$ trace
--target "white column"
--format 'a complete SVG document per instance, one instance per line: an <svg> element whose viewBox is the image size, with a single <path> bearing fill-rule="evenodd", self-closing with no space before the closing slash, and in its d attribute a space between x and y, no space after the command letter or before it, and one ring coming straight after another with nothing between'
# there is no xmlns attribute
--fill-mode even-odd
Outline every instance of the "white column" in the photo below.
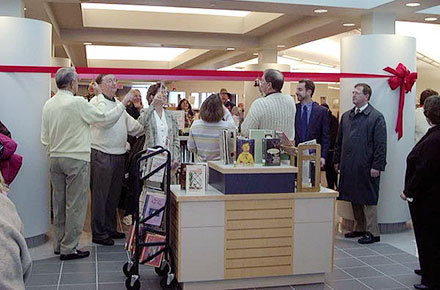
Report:
<svg viewBox="0 0 440 290"><path fill-rule="evenodd" d="M387 128L387 163L385 171L381 176L378 210L378 220L380 224L402 224L409 219L407 204L400 199L399 195L403 190L406 165L406 157L414 145L414 131L415 85L410 93L406 94L405 99L403 126L403 137L398 141L395 129L398 111L399 95L399 89L392 91L388 85L387 78L369 79L341 79L340 102L341 114L353 107L352 100L352 91L355 84L361 82L367 83L373 88L370 103L384 115ZM381 34L369 34L371 35L351 36L341 40L341 73L357 73L388 74L382 70L388 66L395 68L400 61L412 72L416 71L416 41L413 37Z"/></svg>
<svg viewBox="0 0 440 290"><path fill-rule="evenodd" d="M366 14L361 17L361 25L362 29L361 31L362 35L373 34L395 34L395 14L376 12Z"/></svg>
<svg viewBox="0 0 440 290"><path fill-rule="evenodd" d="M42 107L50 95L50 75L37 73L0 73L0 87L3 93L1 98L0 117L2 121L12 133L12 137L18 144L17 153L23 156L23 166L11 186L9 196L16 206L24 225L25 234L27 238L40 236L49 231L49 184L47 154L40 141L40 131ZM42 21L17 17L0 16L0 65L22 65L49 66L51 54L51 33L52 29L50 24ZM3 14L4 4L12 2L1 0L0 5L0 14Z"/></svg>
<svg viewBox="0 0 440 290"><path fill-rule="evenodd" d="M0 15L3 16L20 17L24 17L24 1L22 0L1 0L0 3Z"/></svg>
<svg viewBox="0 0 440 290"><path fill-rule="evenodd" d="M278 64L277 59L278 53L276 48L264 48L259 54L258 59L259 63L255 64L247 65L245 68L246 71L263 71L267 69L276 69L282 72L290 72L290 65L284 64ZM262 97L257 87L254 87L254 81L250 82L244 82L244 96L245 112L248 112L251 105L256 98ZM290 82L285 82L281 91L285 94L290 95Z"/></svg>

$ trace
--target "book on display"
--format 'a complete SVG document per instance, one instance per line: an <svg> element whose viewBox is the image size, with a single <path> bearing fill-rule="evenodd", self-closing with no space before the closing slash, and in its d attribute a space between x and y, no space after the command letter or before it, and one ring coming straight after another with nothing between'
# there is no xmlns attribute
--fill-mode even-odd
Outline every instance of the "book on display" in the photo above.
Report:
<svg viewBox="0 0 440 290"><path fill-rule="evenodd" d="M186 167L186 192L189 193L204 193L206 188L206 171L207 169L205 164L187 164Z"/></svg>
<svg viewBox="0 0 440 290"><path fill-rule="evenodd" d="M273 130L259 129L250 129L249 132L249 139L254 139L255 141L255 158L254 162L257 163L262 163L262 140L265 138L274 138L275 136L275 131Z"/></svg>
<svg viewBox="0 0 440 290"><path fill-rule="evenodd" d="M164 246L151 246L149 247L143 247L141 253L140 257L140 261L143 261L148 258L148 257L153 255L164 248ZM154 234L147 232L144 241L145 243L156 242L165 242L165 236ZM149 265L155 267L160 267L164 252L162 252L153 259L145 263L145 265Z"/></svg>
<svg viewBox="0 0 440 290"><path fill-rule="evenodd" d="M237 158L236 162L237 166L252 166L254 165L255 147L255 141L254 139L250 139L238 137L236 141L236 152Z"/></svg>
<svg viewBox="0 0 440 290"><path fill-rule="evenodd" d="M236 156L236 146L235 148L236 143L237 133L236 129L223 129L220 133L219 139L220 147L220 152L223 162L225 165L234 163Z"/></svg>
<svg viewBox="0 0 440 290"><path fill-rule="evenodd" d="M164 207L166 203L166 196L163 194L158 194L148 193L146 197L146 199L145 204L143 209L142 218L146 218L150 215ZM164 211L161 211L161 212L154 216L150 219L145 222L145 224L156 226L161 226Z"/></svg>
<svg viewBox="0 0 440 290"><path fill-rule="evenodd" d="M265 138L262 140L263 146L263 165L268 166L280 166L281 162L281 143L280 139L276 138Z"/></svg>

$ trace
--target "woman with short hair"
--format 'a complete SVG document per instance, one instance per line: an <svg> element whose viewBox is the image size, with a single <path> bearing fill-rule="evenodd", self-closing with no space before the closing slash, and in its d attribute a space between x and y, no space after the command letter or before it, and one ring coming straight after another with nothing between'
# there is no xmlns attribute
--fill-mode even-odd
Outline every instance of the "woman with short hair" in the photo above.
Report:
<svg viewBox="0 0 440 290"><path fill-rule="evenodd" d="M149 104L149 108L142 109L139 117L138 122L144 126L145 136L145 140L144 149L150 148L156 146L161 146L164 148L169 150L171 154L172 169L176 169L178 167L180 159L180 142L178 132L178 124L172 112L163 108L167 101L167 88L158 83L149 87L147 94L147 100ZM172 174L172 182L173 184L174 174Z"/></svg>
<svg viewBox="0 0 440 290"><path fill-rule="evenodd" d="M222 119L225 113L223 104L219 95L217 94L212 94L201 104L200 113L201 120L194 121L190 129L188 143L188 149L196 154L198 161L206 162L212 160L217 160L221 159L220 150L220 143L219 139L220 133L223 129L235 129L234 123L227 121L223 121Z"/></svg>

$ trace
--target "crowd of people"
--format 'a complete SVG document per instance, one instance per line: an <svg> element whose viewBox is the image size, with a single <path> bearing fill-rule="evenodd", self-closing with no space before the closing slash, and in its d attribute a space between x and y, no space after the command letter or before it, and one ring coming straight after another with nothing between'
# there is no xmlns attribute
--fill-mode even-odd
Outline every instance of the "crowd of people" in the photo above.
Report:
<svg viewBox="0 0 440 290"><path fill-rule="evenodd" d="M164 109L167 99L167 89L161 82L150 86L147 93L148 108L144 108L139 90L130 90L120 102L116 97L117 81L113 74L100 74L90 86L91 100L78 95L78 76L74 68L60 68L55 75L58 92L45 103L42 116L41 141L49 153L50 176L53 187L54 254L59 255L61 260L79 259L89 256L90 252L77 249L86 217L89 188L92 196L92 242L108 246L114 245L114 239L124 238L125 234L117 231L116 212L123 186L126 190L126 219L134 212L133 183L133 156L141 150L155 146L162 146L170 151L172 163L171 183L176 183L176 172L180 165L180 139L177 121L171 111ZM381 112L372 106L369 101L373 93L371 87L365 83L359 83L354 86L352 94L353 108L343 113L339 122L329 109L328 105L314 102L315 83L310 79L299 80L296 90L298 104L293 97L281 92L284 82L284 75L279 70L267 69L258 84L262 97L255 100L248 109L245 119L243 106L237 106L230 101L231 94L225 89L208 97L202 104L197 117L187 99L180 99L177 110L184 110L185 126L189 128L188 149L195 153L196 161L220 160L219 134L224 129L238 129L242 136L248 137L250 129L266 129L284 132L296 144L315 139L321 146L321 165L326 174L328 187L339 190L339 199L351 202L355 223L354 230L345 234L345 238L358 238L359 243L368 244L380 241L380 234L377 220L377 207L381 172L386 169L387 135L385 119ZM408 156L404 190L400 198L408 201L418 248L421 269L416 269L416 273L422 275L421 284L414 285L418 289L440 289L440 281L436 274L440 273L440 244L433 234L440 223L438 217L439 210L434 205L439 201L440 141L440 98L437 92L429 89L421 93L420 106L416 111L416 145ZM22 226L18 218L18 224L10 223L9 234L15 235L21 234ZM6 210L14 210L4 197L0 193L0 206ZM26 257L20 275L27 277L30 266ZM0 191L7 192L6 183L0 174Z"/></svg>

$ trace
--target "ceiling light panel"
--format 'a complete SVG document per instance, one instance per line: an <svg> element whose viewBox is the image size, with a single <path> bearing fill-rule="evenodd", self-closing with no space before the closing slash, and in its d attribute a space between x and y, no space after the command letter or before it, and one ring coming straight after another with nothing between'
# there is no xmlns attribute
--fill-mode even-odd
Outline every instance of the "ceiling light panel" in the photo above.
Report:
<svg viewBox="0 0 440 290"><path fill-rule="evenodd" d="M132 60L155 61L171 61L178 56L189 49L183 48L141 47L123 46L114 46L92 45L86 45L86 51L87 59L95 59L118 60Z"/></svg>
<svg viewBox="0 0 440 290"><path fill-rule="evenodd" d="M240 0L243 1L253 2L274 3L287 4L308 5L321 6L334 7L353 8L366 9L370 9L389 3L395 0L357 0L359 1L351 0Z"/></svg>
<svg viewBox="0 0 440 290"><path fill-rule="evenodd" d="M420 3L415 2L412 2L405 4L406 6L411 7L417 7L421 5Z"/></svg>
<svg viewBox="0 0 440 290"><path fill-rule="evenodd" d="M139 5L112 4L93 3L82 3L82 8L85 9L115 10L124 11L134 11L149 12L166 13L187 14L210 15L224 16L239 17L244 17L248 15L250 11L227 10L213 9L190 8L178 7L155 6Z"/></svg>

